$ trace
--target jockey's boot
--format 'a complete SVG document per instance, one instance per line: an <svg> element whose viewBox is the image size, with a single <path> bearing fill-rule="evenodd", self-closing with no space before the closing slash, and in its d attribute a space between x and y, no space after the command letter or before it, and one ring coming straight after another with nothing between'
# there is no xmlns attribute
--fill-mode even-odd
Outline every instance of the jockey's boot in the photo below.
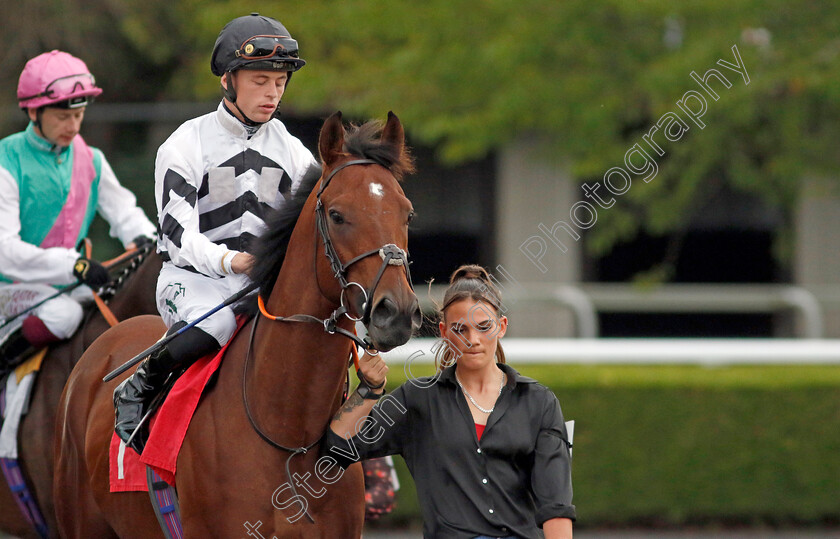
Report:
<svg viewBox="0 0 840 539"><path fill-rule="evenodd" d="M114 402L116 414L115 423L115 433L127 444L149 408L152 401L162 390L170 374L186 368L198 359L219 350L220 346L216 339L198 327L192 327L171 341L167 345L153 353L139 365L134 374L122 382L114 391ZM148 424L144 423L128 445L138 453L142 453L148 434ZM187 324L180 322L169 329L169 334L174 333Z"/></svg>
<svg viewBox="0 0 840 539"><path fill-rule="evenodd" d="M18 328L10 334L6 340L0 346L0 378L10 372L26 358L35 349L29 341L24 335L22 328Z"/></svg>

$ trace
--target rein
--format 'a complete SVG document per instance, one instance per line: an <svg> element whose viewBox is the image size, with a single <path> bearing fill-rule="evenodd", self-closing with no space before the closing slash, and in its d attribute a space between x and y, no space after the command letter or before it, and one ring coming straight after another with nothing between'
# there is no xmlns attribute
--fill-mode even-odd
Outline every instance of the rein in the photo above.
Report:
<svg viewBox="0 0 840 539"><path fill-rule="evenodd" d="M285 317L269 313L260 294L257 299L260 313L269 320L281 322L305 322L321 324L327 334L338 334L352 340L356 345L368 350L374 350L372 343L338 326L339 318L343 315L353 322L361 321L365 325L369 324L372 307L372 298L385 270L389 265L404 266L408 282L413 291L413 286L408 265L407 253L394 244L387 244L358 255L345 264L341 262L330 237L323 204L320 197L334 176L344 168L354 165L380 164L370 159L359 159L346 162L334 168L322 182L316 196L316 228L324 244L324 252L329 262L335 278L341 286L340 305L327 318L323 319L307 314L296 314ZM242 395L246 414L253 429L266 443L275 448L289 453L285 464L287 478L291 479L290 462L295 455L304 454L320 441L320 437L308 445L295 448L285 446L271 439L257 424L251 412L247 396L247 375L255 333L259 317L254 320L250 334L243 369ZM367 289L357 282L348 281L346 275L350 266L368 257L377 254L382 258L382 263L371 287ZM353 317L345 303L345 292L352 286L358 287L364 296L363 313L361 317ZM307 508L304 514L310 522L315 523ZM298 495L293 481L289 480L294 496ZM317 257L317 238L314 252ZM318 283L317 272L313 272Z"/></svg>
<svg viewBox="0 0 840 539"><path fill-rule="evenodd" d="M122 284L129 274L138 268L140 264L149 252L151 247L136 249L128 251L121 255L103 263L104 267L109 270L118 265L124 262L132 260L139 260L134 264L134 262L115 279L115 285L105 285L109 288L103 288L101 292L101 296L114 293ZM68 293L83 285L82 281L77 282L59 290L55 293L24 309L14 315L2 320L1 329L9 324L14 320L27 313L32 311L47 302L57 297Z"/></svg>
<svg viewBox="0 0 840 539"><path fill-rule="evenodd" d="M254 337L259 317L254 319L249 337L247 350L243 367L243 374L242 389L243 401L247 417L252 427L259 436L272 447L288 452L289 456L287 457L285 466L286 476L289 480L288 484L290 485L294 496L298 496L290 470L290 463L293 457L299 454L305 454L320 441L321 436L308 445L295 448L282 445L270 438L258 425L252 415L247 396L247 379L248 369ZM305 515L310 522L314 524L314 518L309 514L308 505L305 508Z"/></svg>
<svg viewBox="0 0 840 539"><path fill-rule="evenodd" d="M153 244L149 244L142 247L133 249L102 263L107 268L112 268L127 262L126 266L103 287L99 292L100 297L107 300L112 298L119 289L121 289L130 275L139 269L145 260L151 253L154 248Z"/></svg>
<svg viewBox="0 0 840 539"><path fill-rule="evenodd" d="M90 290L95 303L100 312L111 328L115 326L119 323L119 321L104 301L95 290ZM89 238L85 238L84 241L85 257L90 259L92 255L92 243Z"/></svg>
<svg viewBox="0 0 840 539"><path fill-rule="evenodd" d="M98 309L108 323L110 327L116 326L120 322L107 305L107 300L112 298L132 273L137 270L151 251L152 247L151 244L145 246L127 251L121 255L103 263L104 266L109 268L114 267L126 261L130 262L126 267L97 293L93 290L93 295L94 301ZM91 245L90 240L86 238L85 242L86 255L89 259L91 255Z"/></svg>

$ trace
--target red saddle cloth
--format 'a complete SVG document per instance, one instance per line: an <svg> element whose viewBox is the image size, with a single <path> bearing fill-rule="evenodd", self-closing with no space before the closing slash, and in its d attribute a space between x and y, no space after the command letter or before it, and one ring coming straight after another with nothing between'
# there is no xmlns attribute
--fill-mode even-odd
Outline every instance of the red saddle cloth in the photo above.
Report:
<svg viewBox="0 0 840 539"><path fill-rule="evenodd" d="M116 434L112 435L109 451L110 492L147 491L146 465L150 466L166 481L171 485L175 484L177 458L191 420L206 386L212 376L218 369L229 344L233 341L233 336L229 341L217 354L197 360L175 383L162 405L151 419L149 438L141 456L133 450L122 445ZM247 319L239 318L235 336Z"/></svg>

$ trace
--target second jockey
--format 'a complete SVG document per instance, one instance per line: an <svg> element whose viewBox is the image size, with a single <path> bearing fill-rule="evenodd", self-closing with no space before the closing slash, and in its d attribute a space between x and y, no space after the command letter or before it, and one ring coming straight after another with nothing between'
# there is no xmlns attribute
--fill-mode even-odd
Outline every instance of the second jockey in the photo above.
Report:
<svg viewBox="0 0 840 539"><path fill-rule="evenodd" d="M110 234L120 240L126 248L151 241L157 230L136 203L134 195L120 184L102 152L87 145L79 133L87 105L102 92L83 61L65 52L54 50L30 59L21 73L17 90L19 105L31 121L25 130L0 140L0 317L7 320L55 293L53 286L65 286L81 280L87 285L48 301L3 328L3 334L8 336L0 350L0 371L6 371L30 349L68 338L77 330L84 312L77 300L90 297L90 288L97 289L109 281L108 273L99 262L80 256L75 249L85 237L97 211L110 225Z"/></svg>

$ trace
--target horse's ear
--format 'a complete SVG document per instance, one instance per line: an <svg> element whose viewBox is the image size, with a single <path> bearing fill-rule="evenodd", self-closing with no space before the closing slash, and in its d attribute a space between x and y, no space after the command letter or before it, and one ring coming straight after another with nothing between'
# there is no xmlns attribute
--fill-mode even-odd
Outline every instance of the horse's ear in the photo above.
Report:
<svg viewBox="0 0 840 539"><path fill-rule="evenodd" d="M391 111L389 111L387 121L382 131L381 140L384 142L394 145L402 150L405 137L403 128L397 116Z"/></svg>
<svg viewBox="0 0 840 539"><path fill-rule="evenodd" d="M322 161L325 166L329 166L338 159L342 152L345 131L342 122L342 115L341 111L337 111L326 120L321 130L319 140L319 151Z"/></svg>

